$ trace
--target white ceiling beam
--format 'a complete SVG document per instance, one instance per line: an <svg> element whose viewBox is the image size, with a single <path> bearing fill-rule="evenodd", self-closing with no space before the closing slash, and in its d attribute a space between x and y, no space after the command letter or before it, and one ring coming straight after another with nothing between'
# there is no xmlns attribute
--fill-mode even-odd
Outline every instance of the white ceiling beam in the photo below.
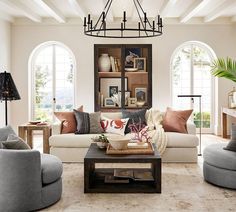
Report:
<svg viewBox="0 0 236 212"><path fill-rule="evenodd" d="M48 14L59 22L61 23L65 23L66 21L66 19L58 9L48 0L35 0L33 1L37 4L47 12Z"/></svg>
<svg viewBox="0 0 236 212"><path fill-rule="evenodd" d="M170 8L174 6L176 4L177 0L165 0L160 10L160 14L162 18L165 18L166 17L168 13Z"/></svg>
<svg viewBox="0 0 236 212"><path fill-rule="evenodd" d="M75 9L74 10L81 19L83 22L84 17L86 16L85 12L81 7L78 1L79 0L69 0L69 5L70 3L71 8Z"/></svg>
<svg viewBox="0 0 236 212"><path fill-rule="evenodd" d="M183 23L187 22L189 20L194 16L203 8L208 4L210 0L198 0L194 1L194 3L190 5L190 6L180 18L180 22Z"/></svg>
<svg viewBox="0 0 236 212"><path fill-rule="evenodd" d="M219 17L223 12L224 14L224 11L228 9L234 7L232 6L236 6L236 1L234 0L227 0L225 1L213 10L209 15L205 16L204 21L205 22L209 22L214 20Z"/></svg>
<svg viewBox="0 0 236 212"><path fill-rule="evenodd" d="M18 11L28 18L35 22L41 22L41 17L35 13L23 4L21 2L17 1L5 0L1 0L0 3L4 6L5 4L5 6L13 9Z"/></svg>
<svg viewBox="0 0 236 212"><path fill-rule="evenodd" d="M0 19L13 23L14 22L14 18L8 14L2 11L0 11Z"/></svg>

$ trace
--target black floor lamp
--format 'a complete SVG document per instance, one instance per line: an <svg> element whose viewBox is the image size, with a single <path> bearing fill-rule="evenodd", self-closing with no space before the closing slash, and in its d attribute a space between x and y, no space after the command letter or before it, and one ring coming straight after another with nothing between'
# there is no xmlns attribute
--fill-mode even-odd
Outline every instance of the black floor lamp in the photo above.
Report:
<svg viewBox="0 0 236 212"><path fill-rule="evenodd" d="M201 99L202 95L178 95L178 97L187 98L185 97L190 98L193 100L195 98L199 98L199 110L200 116L199 131L199 144L200 142L199 148L199 152L198 156L199 156L203 155L201 153L201 137L202 131L201 133L202 129L202 122L201 124L202 120L201 107Z"/></svg>
<svg viewBox="0 0 236 212"><path fill-rule="evenodd" d="M8 124L8 120L7 115L8 114L7 109L7 101L18 100L20 99L20 96L18 92L14 82L10 73L7 73L6 71L1 73L0 74L0 99L1 101L5 101L5 121L6 125Z"/></svg>

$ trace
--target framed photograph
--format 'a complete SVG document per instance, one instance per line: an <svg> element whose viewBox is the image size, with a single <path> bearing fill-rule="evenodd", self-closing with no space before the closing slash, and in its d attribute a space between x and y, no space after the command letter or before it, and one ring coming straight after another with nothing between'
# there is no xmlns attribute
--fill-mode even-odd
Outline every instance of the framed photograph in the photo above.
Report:
<svg viewBox="0 0 236 212"><path fill-rule="evenodd" d="M128 98L130 98L131 92L129 91L125 91L125 104L127 107L128 103ZM119 91L119 95L121 96L121 91Z"/></svg>
<svg viewBox="0 0 236 212"><path fill-rule="evenodd" d="M118 90L117 94L121 89L121 78L113 77L105 77L107 78L101 77L99 82L99 86L101 95L103 95L104 99L110 97L110 93ZM128 84L128 78L126 77L124 78L125 82L125 90L127 90Z"/></svg>
<svg viewBox="0 0 236 212"><path fill-rule="evenodd" d="M113 98L105 98L105 100L104 104L105 102L104 106L107 107L115 107L116 106L112 99Z"/></svg>
<svg viewBox="0 0 236 212"><path fill-rule="evenodd" d="M114 93L115 94L118 94L119 91L118 86L109 86L109 97L112 97Z"/></svg>
<svg viewBox="0 0 236 212"><path fill-rule="evenodd" d="M134 68L137 68L139 72L146 72L146 58L134 58Z"/></svg>
<svg viewBox="0 0 236 212"><path fill-rule="evenodd" d="M138 87L136 88L135 89L135 97L137 98L137 102L147 102L147 88L142 88L144 87L140 88L142 87Z"/></svg>
<svg viewBox="0 0 236 212"><path fill-rule="evenodd" d="M134 58L135 58L141 57L141 48L125 48L125 68L133 68L134 66Z"/></svg>
<svg viewBox="0 0 236 212"><path fill-rule="evenodd" d="M147 84L133 84L131 85L132 93L131 92L132 96L133 97L137 98L137 102L143 102L143 101L147 102L148 97L147 95L148 93Z"/></svg>
<svg viewBox="0 0 236 212"><path fill-rule="evenodd" d="M128 107L136 107L137 98L130 98L132 97L128 98Z"/></svg>

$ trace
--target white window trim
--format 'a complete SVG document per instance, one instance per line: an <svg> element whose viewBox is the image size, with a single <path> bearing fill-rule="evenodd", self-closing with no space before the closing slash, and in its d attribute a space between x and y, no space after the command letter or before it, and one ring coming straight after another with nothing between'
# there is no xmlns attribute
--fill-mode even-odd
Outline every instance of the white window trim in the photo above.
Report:
<svg viewBox="0 0 236 212"><path fill-rule="evenodd" d="M56 45L60 46L68 51L72 58L73 66L73 74L74 96L74 100L73 104L75 105L77 101L77 89L76 91L77 83L76 85L77 79L77 72L76 59L74 54L70 48L64 44L60 42L56 41L48 41L43 43L42 43L35 47L31 53L29 57L28 64L28 94L29 99L28 100L28 109L29 107L28 114L28 119L31 120L33 119L34 115L35 104L34 103L35 95L34 91L35 85L35 80L34 76L35 76L33 68L33 66L37 57L41 50L47 47L47 46ZM55 59L54 57L53 62L54 70L55 70ZM54 108L55 106L55 104L51 104L53 105ZM55 71L52 73L55 74ZM52 89L55 89L55 85L54 88ZM55 79L55 78L56 77L52 78ZM54 117L53 120L54 122Z"/></svg>
<svg viewBox="0 0 236 212"><path fill-rule="evenodd" d="M208 52L208 54L211 58L213 60L217 59L217 57L215 53L211 47L205 43L204 43L200 41L187 41L178 46L174 51L171 56L170 61L170 66L169 71L171 83L170 82L171 100L171 104L173 107L173 80L172 67L173 60L177 52L178 52L185 47L190 45L194 45L198 46L202 48ZM217 106L215 106L216 96L217 89L216 82L213 76L211 78L212 83L211 92L212 92L211 99L212 102L211 107L212 112L211 119L211 127L210 129L206 129L202 128L202 133L212 133L216 130L214 129L215 127L216 121L217 121L215 117L215 111L217 111ZM193 68L192 59L191 62L191 74L193 74ZM192 50L191 53L192 55ZM191 80L193 79L192 77Z"/></svg>

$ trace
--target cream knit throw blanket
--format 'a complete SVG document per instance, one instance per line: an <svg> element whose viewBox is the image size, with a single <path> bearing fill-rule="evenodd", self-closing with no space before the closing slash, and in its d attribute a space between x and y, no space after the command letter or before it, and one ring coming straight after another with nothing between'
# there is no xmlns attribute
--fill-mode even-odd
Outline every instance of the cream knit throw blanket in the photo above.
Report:
<svg viewBox="0 0 236 212"><path fill-rule="evenodd" d="M162 119L162 115L160 111L152 108L146 111L146 121L149 128L148 134L152 139L156 145L157 149L161 155L163 154L166 148L167 144L167 136L161 124Z"/></svg>

